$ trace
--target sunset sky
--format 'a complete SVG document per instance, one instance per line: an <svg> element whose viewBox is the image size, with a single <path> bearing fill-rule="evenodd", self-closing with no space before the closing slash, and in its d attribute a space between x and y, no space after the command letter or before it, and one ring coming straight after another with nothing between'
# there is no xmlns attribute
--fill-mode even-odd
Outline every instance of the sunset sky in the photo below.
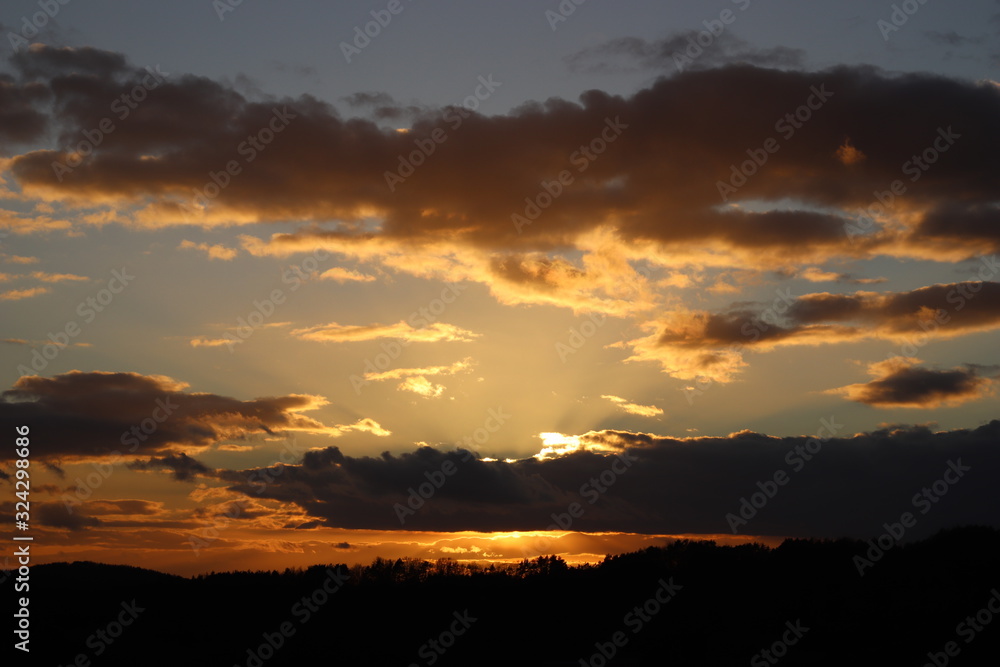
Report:
<svg viewBox="0 0 1000 667"><path fill-rule="evenodd" d="M14 524L14 426L31 427L32 528L38 562L89 559L188 573L405 557L503 560L556 552L574 562L657 544L674 535L775 543L784 537L871 537L916 506L915 538L958 523L1000 524L993 483L1000 471L996 387L1000 372L1000 1L814 3L744 0L678 4L646 1L368 2L87 2L15 2L0 9L0 367L2 521ZM761 509L733 527L742 503L781 473L788 477ZM942 478L948 483L924 514L912 497Z"/></svg>

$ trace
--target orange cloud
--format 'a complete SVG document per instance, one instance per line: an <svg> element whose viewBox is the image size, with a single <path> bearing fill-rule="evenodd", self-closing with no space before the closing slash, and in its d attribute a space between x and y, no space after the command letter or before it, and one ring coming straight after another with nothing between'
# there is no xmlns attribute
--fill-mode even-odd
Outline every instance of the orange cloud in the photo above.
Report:
<svg viewBox="0 0 1000 667"><path fill-rule="evenodd" d="M291 330L291 335L301 339L322 342L353 342L375 340L382 338L393 338L411 342L469 342L480 335L447 323L435 322L425 327L417 328L402 320L396 323L387 325L374 324L370 325L343 325L332 323L306 328Z"/></svg>
<svg viewBox="0 0 1000 667"><path fill-rule="evenodd" d="M10 301L26 299L50 293L52 289L45 287L33 287L31 288L10 290L2 293L0 293L0 300L5 300Z"/></svg>
<svg viewBox="0 0 1000 667"><path fill-rule="evenodd" d="M663 414L663 410L655 406L649 406L641 405L630 402L623 398L612 395L602 395L601 398L606 399L617 405L625 412L634 415L648 417L655 417Z"/></svg>
<svg viewBox="0 0 1000 667"><path fill-rule="evenodd" d="M177 249L191 249L198 250L207 254L210 259L217 259L225 261L234 259L238 254L238 250L219 244L197 243L187 240L183 240Z"/></svg>
<svg viewBox="0 0 1000 667"><path fill-rule="evenodd" d="M325 280L332 280L339 283L354 282L372 282L377 279L373 276L364 274L342 267L333 267L320 274L319 278Z"/></svg>

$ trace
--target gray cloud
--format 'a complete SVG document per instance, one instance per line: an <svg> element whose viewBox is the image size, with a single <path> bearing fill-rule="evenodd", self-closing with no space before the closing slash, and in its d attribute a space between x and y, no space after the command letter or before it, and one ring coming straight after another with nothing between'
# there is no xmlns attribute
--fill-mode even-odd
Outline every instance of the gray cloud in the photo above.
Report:
<svg viewBox="0 0 1000 667"><path fill-rule="evenodd" d="M852 400L875 407L894 407L927 408L945 405L958 405L968 401L980 399L990 394L994 380L1000 368L972 365L951 369L937 369L921 367L912 359L893 359L871 365L870 372L876 378L866 383L851 385L829 392L843 394Z"/></svg>
<svg viewBox="0 0 1000 667"><path fill-rule="evenodd" d="M13 431L15 425L44 423L49 444L35 455L50 463L90 457L129 458L168 453L179 448L200 451L222 441L297 429L336 432L297 412L323 403L318 397L296 395L261 398L247 401L206 393L187 393L185 384L164 376L146 376L135 373L88 372L73 371L51 377L25 376L19 379L12 389L0 393L0 427ZM169 467L179 476L200 471L186 455L162 457L143 465ZM13 449L0 453L0 460L12 459Z"/></svg>
<svg viewBox="0 0 1000 667"><path fill-rule="evenodd" d="M464 460L464 453L423 448L400 456L350 458L335 448L311 453L301 465L285 467L265 489L254 488L244 480L259 470L219 472L235 491L296 504L331 527L399 529L401 524L393 507L448 462L458 468L406 522L405 529L502 531L546 529L553 524L552 514L565 513L572 502L580 503L585 512L571 523L573 530L654 533L727 533L730 529L725 515L739 511L740 499L760 491L757 482L769 482L780 469L792 478L740 532L753 534L821 537L868 536L912 506L914 496L943 476L951 461L971 467L948 492L947 499L931 504L926 516L919 514L918 534L929 534L942 527L968 523L1000 525L1000 503L991 489L1000 468L1000 420L973 429L938 432L920 426L898 427L821 441L803 437L773 437L745 431L725 437L675 438L610 430L588 433L580 439L589 446L624 453L634 460L628 468L616 455L582 451L549 460L528 459L512 462Z"/></svg>
<svg viewBox="0 0 1000 667"><path fill-rule="evenodd" d="M732 64L746 64L763 67L784 68L801 68L805 59L805 50L781 46L769 48L757 48L730 32L725 32L715 38L709 46L696 49L690 45L697 45L698 31L693 30L673 34L667 37L653 41L631 37L626 37L609 40L596 46L588 47L568 56L565 60L572 70L588 72L616 72L639 68L675 71L676 67L675 55L680 54L681 68L703 69ZM698 55L688 63L683 56L689 48Z"/></svg>

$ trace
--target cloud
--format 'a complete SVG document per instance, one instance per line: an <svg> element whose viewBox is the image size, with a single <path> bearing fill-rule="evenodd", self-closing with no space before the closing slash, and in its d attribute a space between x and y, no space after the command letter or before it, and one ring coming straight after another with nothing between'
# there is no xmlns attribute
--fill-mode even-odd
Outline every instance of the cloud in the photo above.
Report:
<svg viewBox="0 0 1000 667"><path fill-rule="evenodd" d="M413 392L426 398L436 398L442 395L446 388L442 385L431 382L426 376L452 375L462 372L470 371L474 365L471 357L467 357L448 366L436 366L420 368L399 368L381 372L365 372L364 381L404 380L397 386L397 390Z"/></svg>
<svg viewBox="0 0 1000 667"><path fill-rule="evenodd" d="M70 281L83 282L89 281L90 279L86 277L73 274L56 274L39 271L30 273L30 277L43 282L54 283Z"/></svg>
<svg viewBox="0 0 1000 667"><path fill-rule="evenodd" d="M374 324L370 325L343 325L332 323L306 328L292 330L290 334L301 339L322 342L354 342L375 340L383 338L392 338L410 342L438 342L442 341L469 342L480 335L450 324L435 322L421 328L417 328L402 320L396 323L387 325Z"/></svg>
<svg viewBox="0 0 1000 667"><path fill-rule="evenodd" d="M546 529L575 502L584 509L571 528L586 532L623 531L648 534L681 533L732 533L727 515L740 512L741 499L759 491L758 482L772 479L779 469L792 478L739 531L752 534L812 537L870 536L912 504L911 500L950 470L966 468L948 492L948 502L934 504L919 516L914 534L928 535L943 527L965 524L1000 525L1000 503L990 489L1000 471L1000 420L976 428L935 432L924 426L899 426L853 435L835 435L847 428L829 417L820 439L804 436L776 437L745 431L722 437L673 437L613 430L594 431L575 436L556 434L568 445L564 453L509 462L478 460L461 451L447 452L425 447L396 456L387 452L378 457L351 457L334 448L308 452L301 465L289 465L259 496L292 503L329 527L399 530L529 531ZM394 505L405 505L409 492L450 463L456 470L401 526ZM247 478L259 469L216 472L232 491L258 498Z"/></svg>
<svg viewBox="0 0 1000 667"><path fill-rule="evenodd" d="M877 292L861 291L848 294L814 293L792 297L790 290L778 290L779 297L769 304L735 304L727 311L715 313L679 309L643 326L651 335L618 344L634 352L627 360L658 362L666 373L682 379L709 377L716 381L728 381L746 365L742 358L744 350L764 352L783 346L828 344L877 339L912 347L915 340L948 339L979 332L1000 329L1000 282L965 281L932 285L905 292Z"/></svg>
<svg viewBox="0 0 1000 667"><path fill-rule="evenodd" d="M183 240L177 249L193 249L201 251L207 254L210 259L219 259L225 261L234 259L238 254L238 250L219 244L197 243L187 240Z"/></svg>
<svg viewBox="0 0 1000 667"><path fill-rule="evenodd" d="M797 67L796 52L778 49L749 55L735 38L725 36L697 62L715 69L686 70L625 98L591 89L575 101L553 99L490 117L451 107L423 110L404 134L360 118L343 118L334 108L309 96L255 103L224 84L193 76L172 76L156 88L122 125L59 182L50 164L69 158L81 129L94 127L122 87L148 75L107 52L39 47L15 57L16 87L36 86L53 100L47 122L57 130L49 147L15 155L2 164L26 197L57 203L71 211L98 208L107 213L90 219L143 228L183 225L208 226L297 221L305 228L261 242L260 253L322 247L356 259L386 257L392 268L419 274L455 271L490 285L500 299L560 303L562 292L595 308L594 290L614 291L614 280L603 284L599 265L589 269L569 259L586 237L602 230L614 236L625 263L644 259L669 267L733 265L756 268L816 263L833 256L922 256L940 261L977 255L1000 247L994 231L979 232L976 215L997 203L989 156L1000 151L998 88L926 74L890 75L869 67L839 67L816 72L737 65L717 66L720 58ZM957 136L933 167L920 173L920 188L901 195L871 231L851 239L844 228L873 203L873 186L884 190L897 179L910 186L899 157L919 154L950 130ZM241 158L236 147L285 109L294 116L278 137L203 209L192 204L193 192L206 185L205 167ZM462 146L448 142L393 190L385 180L423 137L461 123ZM724 203L716 186L770 136L782 147ZM807 102L813 88L829 91L826 103L793 138L775 124ZM552 183L564 170L573 179L527 226L512 225L512 215L529 213L543 183ZM930 241L918 226L921 217L948 205L957 230ZM613 48L661 61L670 44L631 40ZM863 170L836 157L846 138L866 156ZM31 230L58 222L23 220L15 226ZM878 118L906 118L908 123L885 126ZM55 84L74 71L72 88Z"/></svg>
<svg viewBox="0 0 1000 667"><path fill-rule="evenodd" d="M118 500L93 500L85 501L74 507L74 511L78 511L89 516L112 515L157 515L163 510L163 503L158 501L152 501L140 499L120 499Z"/></svg>
<svg viewBox="0 0 1000 667"><path fill-rule="evenodd" d="M842 145L838 147L835 153L838 160L843 164L847 166L853 165L862 162L866 159L866 155L861 151L852 145L848 138Z"/></svg>
<svg viewBox="0 0 1000 667"><path fill-rule="evenodd" d="M216 347L229 346L232 350L234 345L241 344L247 339L240 335L240 327L232 328L224 337L211 337L205 336L188 338L188 344L192 347ZM258 325L254 328L263 329L280 328L290 326L292 322L268 322Z"/></svg>
<svg viewBox="0 0 1000 667"><path fill-rule="evenodd" d="M364 380L375 381L401 379L415 376L442 375L453 375L462 372L469 371L473 366L473 361L471 357L467 357L448 366L437 366L418 368L400 368L379 372L367 372L364 376Z"/></svg>
<svg viewBox="0 0 1000 667"><path fill-rule="evenodd" d="M193 338L188 341L191 347L220 347L224 345L230 345L234 343L233 340L225 338Z"/></svg>
<svg viewBox="0 0 1000 667"><path fill-rule="evenodd" d="M8 74L0 74L0 137L1 155L8 155L11 144L26 144L40 139L48 127L48 118L40 106L50 98L50 90L44 85L33 82L19 82Z"/></svg>
<svg viewBox="0 0 1000 667"><path fill-rule="evenodd" d="M627 37L612 39L595 46L585 48L565 58L566 62L572 70L594 73L612 73L640 69L665 69L669 70L702 69L737 63L766 67L785 68L801 67L804 60L805 50L781 46L762 49L753 47L746 41L729 31L715 37L709 48L701 48L698 56L694 59L685 54L691 50L691 43L698 44L699 31L693 30L675 33L665 38L650 41L641 38Z"/></svg>
<svg viewBox="0 0 1000 667"><path fill-rule="evenodd" d="M10 428L22 424L45 424L50 440L46 448L36 453L41 459L52 462L80 460L154 457L147 465L171 468L180 476L196 468L183 452L200 452L227 441L241 441L257 437L303 432L338 437L349 431L366 431L376 435L389 434L373 420L363 419L352 425L326 425L303 414L326 405L327 401L319 396L295 394L244 400L208 393L186 393L187 384L166 376L129 373L73 371L50 377L26 376L19 379L12 388L0 394L0 428ZM0 454L0 460L11 459L13 450Z"/></svg>
<svg viewBox="0 0 1000 667"><path fill-rule="evenodd" d="M0 273L0 282L6 282L29 279L49 284L67 282L86 282L91 280L87 277L66 273L52 273L41 271L35 271L29 274L22 274ZM53 289L44 285L36 285L36 286L10 290L0 293L0 300L14 301L26 299L50 293Z"/></svg>
<svg viewBox="0 0 1000 667"><path fill-rule="evenodd" d="M445 386L433 383L423 376L414 376L412 377L407 377L403 382L398 385L397 389L401 391L408 391L417 394L426 398L437 398L441 396L446 388Z"/></svg>
<svg viewBox="0 0 1000 667"><path fill-rule="evenodd" d="M73 531L78 531L100 526L102 520L72 510L68 505L60 502L43 502L36 505L33 509L35 518L39 524L53 528L61 528Z"/></svg>
<svg viewBox="0 0 1000 667"><path fill-rule="evenodd" d="M649 406L641 405L630 402L623 398L612 395L602 395L601 398L606 399L614 403L627 413L639 416L650 417L658 416L663 414L663 410L655 406Z"/></svg>
<svg viewBox="0 0 1000 667"><path fill-rule="evenodd" d="M852 275L828 271L824 271L817 267L806 267L795 274L795 277L811 282L831 282L853 284L877 284L886 282L886 278L859 278Z"/></svg>
<svg viewBox="0 0 1000 667"><path fill-rule="evenodd" d="M169 454L163 457L154 457L144 461L135 461L128 464L129 469L144 471L146 470L165 469L171 470L175 480L182 481L192 481L196 475L206 475L211 473L211 469L183 453L177 454Z"/></svg>
<svg viewBox="0 0 1000 667"><path fill-rule="evenodd" d="M39 262L40 260L35 257L0 254L0 258L6 263L17 264L34 264Z"/></svg>
<svg viewBox="0 0 1000 667"><path fill-rule="evenodd" d="M869 364L868 372L874 379L866 383L849 385L826 392L842 395L850 400L879 408L921 408L952 407L991 395L999 367L986 368L972 365L946 370L939 370L919 367L920 359L900 357Z"/></svg>
<svg viewBox="0 0 1000 667"><path fill-rule="evenodd" d="M384 428L376 421L370 418L363 418L352 424L338 427L342 432L357 431L366 432L376 436L383 437L391 435L391 431Z"/></svg>
<svg viewBox="0 0 1000 667"><path fill-rule="evenodd" d="M364 274L342 267L333 267L320 274L319 278L325 280L332 280L342 284L348 282L372 282L376 280L375 276Z"/></svg>
<svg viewBox="0 0 1000 667"><path fill-rule="evenodd" d="M555 459L579 452L588 452L597 454L616 453L620 451L620 447L607 445L599 442L589 441L584 437L576 435L569 435L558 432L543 432L538 435L542 442L542 449L533 457L541 461Z"/></svg>
<svg viewBox="0 0 1000 667"><path fill-rule="evenodd" d="M10 290L0 293L0 300L12 301L25 299L50 293L51 289L47 287L33 287L30 288Z"/></svg>
<svg viewBox="0 0 1000 667"><path fill-rule="evenodd" d="M342 98L348 105L353 107L372 106L397 106L396 102L389 93L381 92L358 92Z"/></svg>
<svg viewBox="0 0 1000 667"><path fill-rule="evenodd" d="M981 43L986 39L985 35L973 38L961 35L953 30L949 31L931 31L924 31L923 34L928 40L936 44L950 46L960 46L968 44L977 44Z"/></svg>

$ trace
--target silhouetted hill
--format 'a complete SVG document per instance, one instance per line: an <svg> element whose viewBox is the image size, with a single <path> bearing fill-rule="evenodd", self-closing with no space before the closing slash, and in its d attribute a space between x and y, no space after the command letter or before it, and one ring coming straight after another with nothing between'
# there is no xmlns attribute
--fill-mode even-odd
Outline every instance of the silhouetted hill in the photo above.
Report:
<svg viewBox="0 0 1000 667"><path fill-rule="evenodd" d="M89 585L96 588L106 586L108 582L113 581L118 585L131 586L182 584L189 580L180 576L134 566L105 564L88 561L76 561L71 563L59 562L35 566L33 572L49 580L58 581L75 581L81 587Z"/></svg>
<svg viewBox="0 0 1000 667"><path fill-rule="evenodd" d="M993 665L1000 646L1000 620L987 604L1000 612L1000 530L970 527L945 531L925 541L891 547L860 574L857 559L876 555L869 543L855 540L789 540L774 549L754 544L726 548L707 541L680 541L606 559L601 564L570 567L557 557L544 557L511 565L463 565L453 561L375 560L370 566L316 566L304 570L216 573L188 579L138 568L85 563L40 565L32 569L32 664L69 665L81 654L95 665L165 665L270 667L276 665L557 665L604 664L601 650L611 655L607 665L923 665L953 641L957 665ZM113 627L119 619L130 621L128 627Z"/></svg>

